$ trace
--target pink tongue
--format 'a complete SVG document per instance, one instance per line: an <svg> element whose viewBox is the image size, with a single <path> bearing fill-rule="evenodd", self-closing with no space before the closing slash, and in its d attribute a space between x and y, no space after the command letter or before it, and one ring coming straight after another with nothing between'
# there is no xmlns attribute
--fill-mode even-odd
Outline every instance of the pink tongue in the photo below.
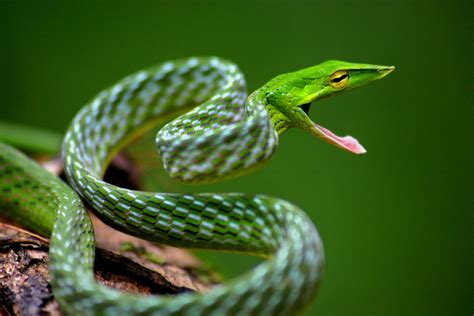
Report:
<svg viewBox="0 0 474 316"><path fill-rule="evenodd" d="M329 143L356 154L361 154L366 153L365 148L358 142L359 141L351 136L339 137L329 130L319 125L314 123L314 127L318 130L317 132L319 137L320 137L324 140Z"/></svg>

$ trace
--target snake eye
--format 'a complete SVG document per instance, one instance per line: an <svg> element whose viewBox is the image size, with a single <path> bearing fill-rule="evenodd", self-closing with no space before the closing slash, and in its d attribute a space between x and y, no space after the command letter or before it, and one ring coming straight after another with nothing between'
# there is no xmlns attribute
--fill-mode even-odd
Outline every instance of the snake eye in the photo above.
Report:
<svg viewBox="0 0 474 316"><path fill-rule="evenodd" d="M347 84L349 79L349 75L347 71L345 70L338 70L333 73L329 78L329 84L332 88L336 89L340 89L345 87Z"/></svg>

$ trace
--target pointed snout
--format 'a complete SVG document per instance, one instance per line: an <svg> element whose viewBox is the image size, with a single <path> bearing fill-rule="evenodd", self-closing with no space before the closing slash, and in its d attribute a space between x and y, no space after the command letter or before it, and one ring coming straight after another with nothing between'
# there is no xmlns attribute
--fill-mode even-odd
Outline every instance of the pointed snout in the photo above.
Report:
<svg viewBox="0 0 474 316"><path fill-rule="evenodd" d="M380 74L379 79L380 79L386 76L391 73L391 72L395 70L395 66L388 66L384 67L381 67L377 69L377 72Z"/></svg>

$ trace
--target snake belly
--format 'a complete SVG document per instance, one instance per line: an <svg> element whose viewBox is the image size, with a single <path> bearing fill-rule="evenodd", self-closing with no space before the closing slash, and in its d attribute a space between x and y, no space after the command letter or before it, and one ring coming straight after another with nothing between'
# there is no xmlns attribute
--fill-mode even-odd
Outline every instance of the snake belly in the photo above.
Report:
<svg viewBox="0 0 474 316"><path fill-rule="evenodd" d="M102 315L293 315L304 310L318 290L324 261L322 242L312 222L302 210L287 201L263 195L251 195L239 193L218 193L187 194L146 192L124 189L102 181L102 176L113 155L122 147L149 128L175 117L158 132L156 141L165 169L171 177L186 182L207 183L239 176L258 168L270 158L278 144L278 137L257 90L247 98L244 78L236 65L217 57L187 59L171 61L129 76L99 94L76 115L64 139L62 152L67 178L74 191L52 176L36 171L34 175L26 175L29 182L46 182L53 199L48 208L54 206L56 217L51 237L50 263L53 291L62 311L67 314ZM139 296L120 292L97 283L93 274L95 243L92 225L80 197L89 203L100 218L113 227L132 235L171 246L222 250L252 254L268 259L245 274L203 294L189 293L176 296ZM7 155L0 155L0 168L7 169L23 167L24 163L13 151ZM24 170L35 169L29 165Z"/></svg>

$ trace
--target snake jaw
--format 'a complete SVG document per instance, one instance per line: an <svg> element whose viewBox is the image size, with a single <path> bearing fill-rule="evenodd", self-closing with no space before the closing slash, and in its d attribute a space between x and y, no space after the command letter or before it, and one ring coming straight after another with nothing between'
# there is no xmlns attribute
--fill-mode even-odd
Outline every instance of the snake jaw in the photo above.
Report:
<svg viewBox="0 0 474 316"><path fill-rule="evenodd" d="M305 128L307 130L312 134L323 140L328 143L350 152L356 154L362 154L366 153L365 148L361 145L357 139L349 135L342 137L335 134L328 129L312 121L309 117L309 112L311 103L306 103L299 106L301 110L305 113L306 120L307 120Z"/></svg>

